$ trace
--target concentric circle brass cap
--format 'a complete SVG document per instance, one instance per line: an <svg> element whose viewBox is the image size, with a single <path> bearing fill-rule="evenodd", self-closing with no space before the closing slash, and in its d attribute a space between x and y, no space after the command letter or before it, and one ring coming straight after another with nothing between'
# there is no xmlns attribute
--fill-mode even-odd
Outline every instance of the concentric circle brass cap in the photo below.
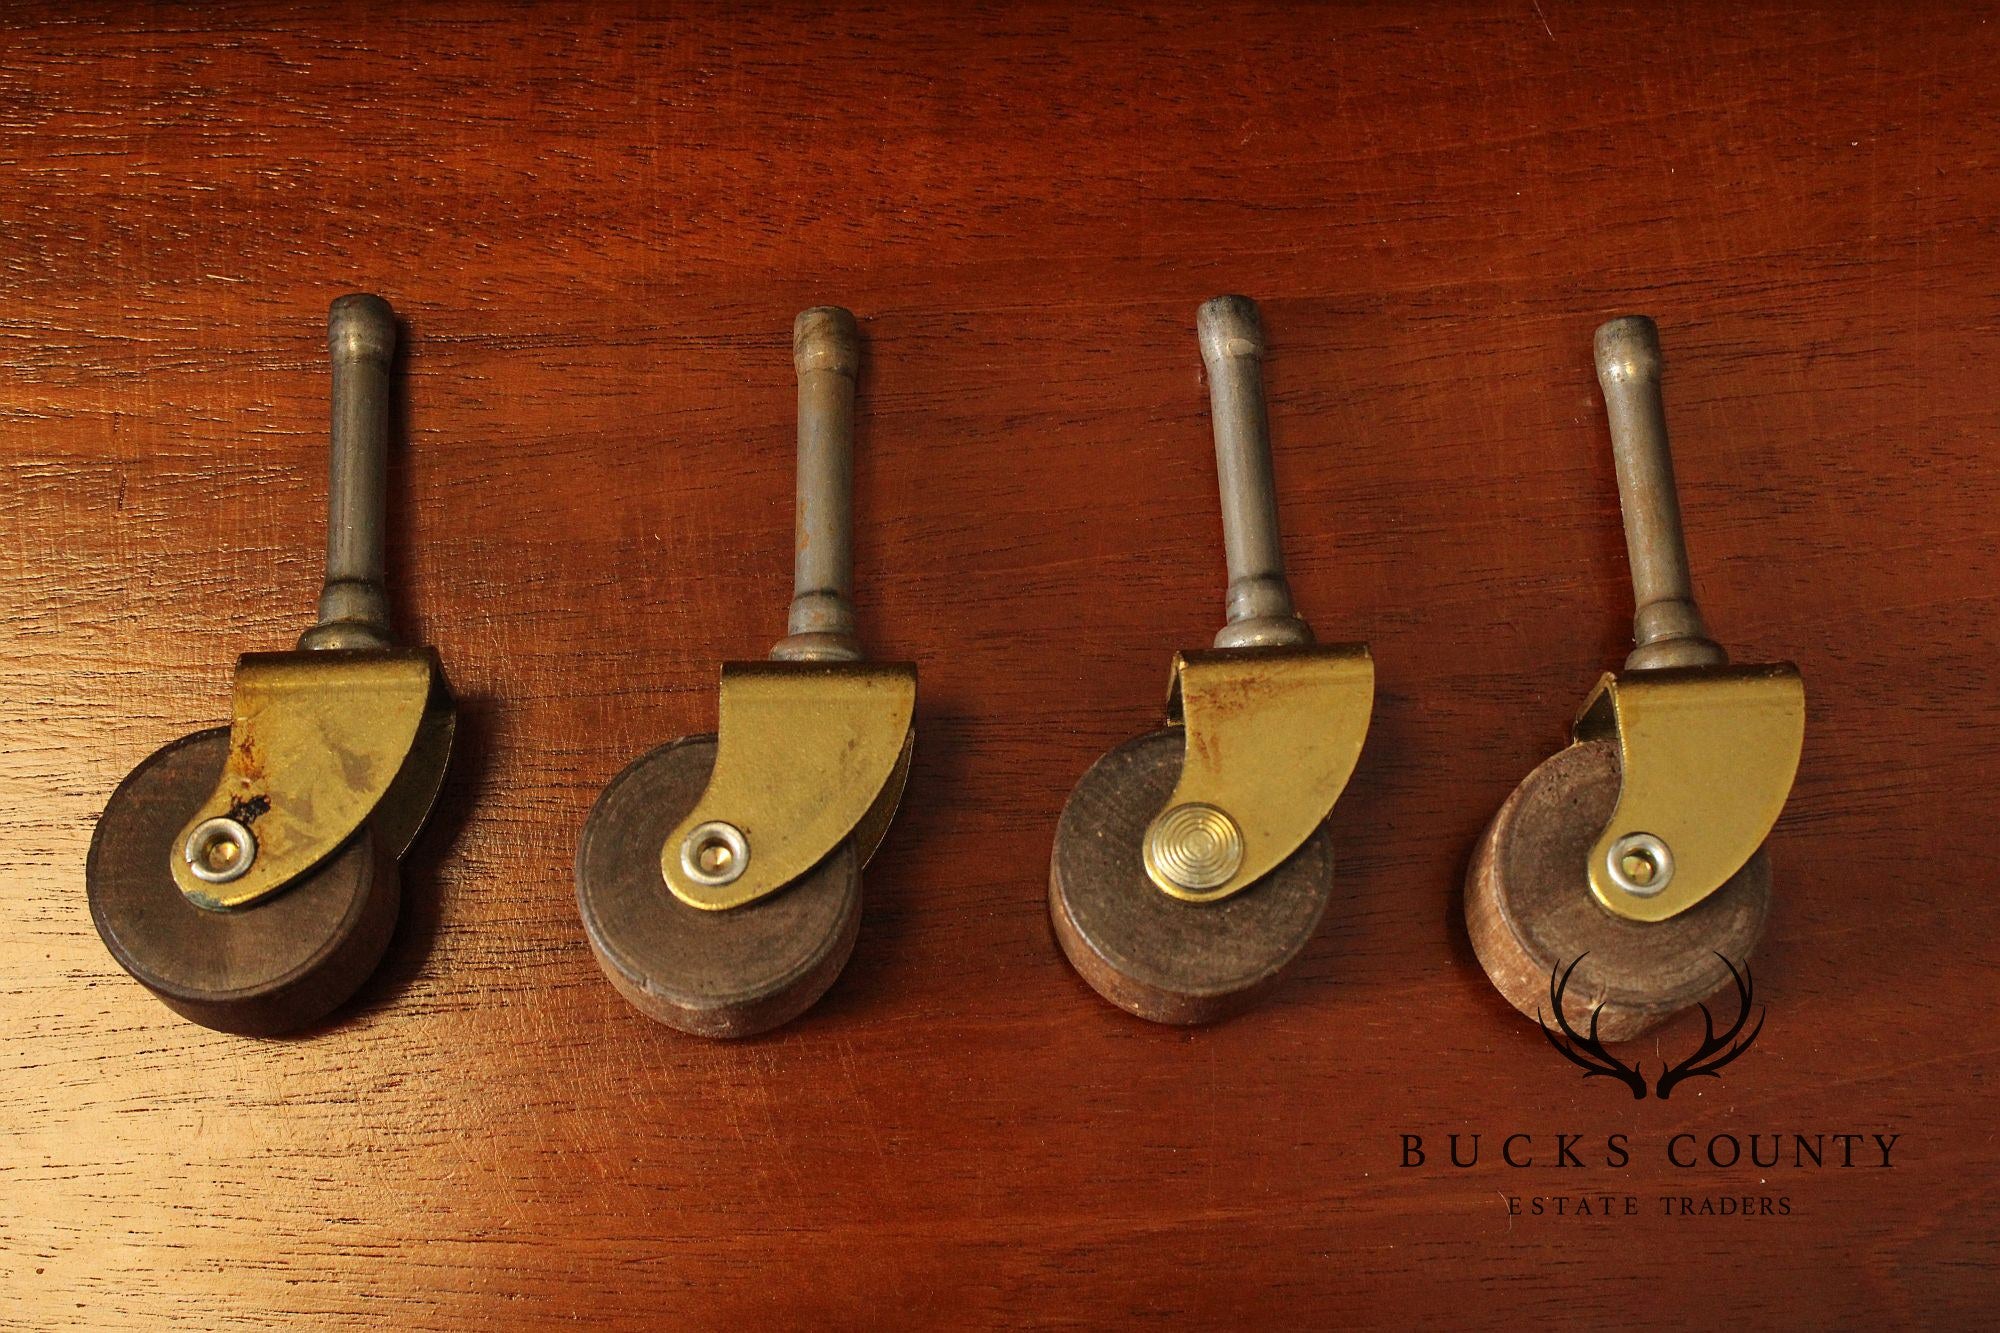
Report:
<svg viewBox="0 0 2000 1333"><path fill-rule="evenodd" d="M1273 986L1309 943L1331 899L1333 883L1331 836L1323 826L1276 869L1236 894L1214 902L1191 902L1164 894L1149 878L1141 855L1147 829L1179 778L1185 741L1181 728L1169 728L1136 738L1108 752L1086 773L1062 810L1051 860L1049 898L1052 925L1064 955L1095 991L1122 1009L1157 1023L1192 1024L1218 1020L1251 1005Z"/></svg>

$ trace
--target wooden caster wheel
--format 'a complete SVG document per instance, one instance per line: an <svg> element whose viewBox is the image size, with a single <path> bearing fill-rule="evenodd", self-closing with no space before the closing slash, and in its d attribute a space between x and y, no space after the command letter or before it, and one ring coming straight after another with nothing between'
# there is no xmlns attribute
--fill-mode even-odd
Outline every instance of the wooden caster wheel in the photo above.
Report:
<svg viewBox="0 0 2000 1333"><path fill-rule="evenodd" d="M771 1030L804 1012L832 985L851 955L860 927L862 891L859 859L851 838L802 878L753 903L715 912L683 903L668 888L661 875L661 846L702 795L716 758L716 736L700 735L671 742L635 760L601 793L584 826L576 861L577 902L591 947L603 972L620 994L647 1015L681 1030L705 1037L744 1037Z"/></svg>
<svg viewBox="0 0 2000 1333"><path fill-rule="evenodd" d="M145 760L118 786L98 822L87 858L86 881L92 916L101 938L122 967L184 1018L224 1032L269 1036L295 1031L325 1016L351 996L378 965L392 936L400 906L394 858L381 851L376 834L366 825L317 869L276 895L239 909L209 910L196 906L176 886L168 864L186 822L214 788L230 745L228 728L213 728L174 741Z"/></svg>
<svg viewBox="0 0 2000 1333"><path fill-rule="evenodd" d="M1620 787L1618 748L1614 742L1597 741L1572 745L1537 767L1502 806L1476 847L1466 880L1465 916L1476 954L1495 987L1520 1013L1552 1022L1551 977L1580 959L1564 996L1565 1012L1577 1030L1586 1030L1595 1010L1601 1039L1610 1043L1638 1036L1732 983L1724 958L1741 968L1762 936L1771 898L1771 876L1761 849L1721 888L1683 913L1656 923L1626 920L1603 909L1592 895L1585 870L1588 853L1616 806Z"/></svg>
<svg viewBox="0 0 2000 1333"><path fill-rule="evenodd" d="M337 298L327 312L332 394L326 573L317 622L301 635L296 653L246 653L237 662L230 727L200 731L164 747L140 764L114 792L97 824L86 865L87 891L96 928L117 962L179 1014L218 1030L262 1036L296 1030L322 1018L352 994L383 958L400 909L397 863L423 825L441 789L455 730L455 712L435 652L394 648L383 581L391 366L398 331L392 309L379 297L358 293Z"/></svg>
<svg viewBox="0 0 2000 1333"><path fill-rule="evenodd" d="M1248 1007L1269 990L1310 940L1331 899L1333 880L1331 836L1323 825L1280 867L1238 894L1205 904L1170 897L1153 884L1143 867L1142 844L1148 825L1176 787L1186 742L1181 728L1168 728L1133 739L1106 754L1084 775L1062 811L1050 869L1049 905L1056 938L1071 964L1099 994L1122 1009L1155 1022L1189 1025L1213 1021Z"/></svg>

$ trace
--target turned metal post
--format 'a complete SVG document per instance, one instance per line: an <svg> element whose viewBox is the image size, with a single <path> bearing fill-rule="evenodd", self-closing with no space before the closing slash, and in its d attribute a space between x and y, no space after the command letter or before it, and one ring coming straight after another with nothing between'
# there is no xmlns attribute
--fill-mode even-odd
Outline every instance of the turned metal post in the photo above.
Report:
<svg viewBox="0 0 2000 1333"><path fill-rule="evenodd" d="M798 314L794 327L794 358L798 381L798 410L794 593L789 611L787 636L769 654L779 660L853 661L861 658L852 605L852 491L855 391L861 351L855 317L842 307L817 307Z"/></svg>
<svg viewBox="0 0 2000 1333"><path fill-rule="evenodd" d="M318 623L301 635L299 647L311 649L382 648L392 641L385 580L386 477L391 385L390 370L396 343L396 320L387 302L374 295L348 294L333 301L327 317L332 378L326 574L318 605Z"/></svg>
<svg viewBox="0 0 2000 1333"><path fill-rule="evenodd" d="M1660 383L1662 361L1656 325L1650 317L1634 316L1612 320L1597 328L1594 345L1597 373L1605 397L1635 600L1634 649L1626 661L1627 669L1720 664L1727 653L1711 639L1694 598L1669 445Z"/></svg>
<svg viewBox="0 0 2000 1333"><path fill-rule="evenodd" d="M1197 315L1198 334L1208 375L1228 578L1227 623L1213 641L1217 648L1307 644L1314 640L1309 626L1295 611L1284 570L1261 368L1264 342L1256 303L1242 296L1221 296L1203 303Z"/></svg>

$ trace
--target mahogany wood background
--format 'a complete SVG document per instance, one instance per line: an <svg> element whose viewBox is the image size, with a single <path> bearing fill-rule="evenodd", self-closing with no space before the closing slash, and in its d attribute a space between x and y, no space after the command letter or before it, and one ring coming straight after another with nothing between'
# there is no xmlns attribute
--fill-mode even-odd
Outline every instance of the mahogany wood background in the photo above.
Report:
<svg viewBox="0 0 2000 1333"><path fill-rule="evenodd" d="M2000 523L1996 15L1963 5L1603 6L1525 0L1468 6L749 9L10 5L0 15L0 885L0 1325L239 1328L294 1313L323 1328L916 1322L1742 1320L1859 1325L1990 1317L2000 1205L1993 1109L2000 915L1991 884ZM1657 315L1697 582L1713 626L1743 660L1795 657L1810 683L1811 728L1798 788L1771 846L1781 899L1755 974L1770 1019L1754 1052L1664 1104L1580 1078L1489 990L1464 941L1457 890L1473 837L1626 640L1629 596L1589 334L1603 317ZM164 740L223 718L234 654L288 645L310 615L322 532L325 304L351 288L384 293L409 321L392 556L404 626L439 646L467 705L462 762L407 878L406 916L389 963L342 1020L294 1041L236 1040L181 1023L117 970L90 928L81 872L94 817L121 774ZM906 808L876 865L858 953L827 1003L768 1040L708 1045L645 1022L596 973L574 912L569 860L588 802L642 748L711 725L716 663L774 640L789 590L793 312L818 301L851 305L869 342L858 473L862 629L875 650L922 664L920 744ZM1382 683L1372 739L1337 817L1337 903L1297 977L1266 1010L1205 1032L1151 1029L1096 1001L1057 956L1042 900L1051 832L1069 786L1098 753L1156 722L1173 648L1206 643L1221 614L1219 530L1193 310L1227 290L1262 301L1282 510L1299 603L1325 637L1370 640ZM1673 1172L1660 1145L1675 1133L1901 1132L1892 1170ZM1630 1133L1630 1167L1504 1169L1500 1137ZM1509 1218L1507 1194L1637 1193L1635 1219ZM1787 1196L1790 1217L1665 1218L1658 1194ZM1438 1167L1450 1131L1486 1136L1478 1168ZM1402 1133L1425 1134L1432 1167L1400 1169Z"/></svg>

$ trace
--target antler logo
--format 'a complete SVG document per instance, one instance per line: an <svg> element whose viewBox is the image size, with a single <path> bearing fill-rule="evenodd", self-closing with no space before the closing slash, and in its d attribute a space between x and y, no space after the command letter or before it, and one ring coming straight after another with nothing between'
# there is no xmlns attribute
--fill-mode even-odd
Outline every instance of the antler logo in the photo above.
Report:
<svg viewBox="0 0 2000 1333"><path fill-rule="evenodd" d="M1705 1025L1704 1039L1698 1050L1682 1062L1663 1071L1655 1086L1656 1095L1662 1100L1668 1099L1673 1088L1686 1079L1696 1077L1717 1077L1719 1070L1745 1052L1760 1033L1768 1009L1760 1009L1755 1026L1738 1041L1748 1017L1752 994L1748 963L1741 972L1725 957L1718 953L1736 986L1738 998L1738 1014L1728 1031L1718 1038L1715 1032L1714 1018L1706 1004L1700 1005Z"/></svg>
<svg viewBox="0 0 2000 1333"><path fill-rule="evenodd" d="M1760 1009L1755 1025L1743 1036L1752 1001L1751 977L1747 963L1741 971L1724 956L1717 953L1735 983L1739 1011L1728 1030L1717 1036L1714 1017L1706 1003L1701 1004L1705 1030L1699 1049L1677 1064L1664 1066L1652 1089L1658 1098L1666 1101L1675 1087L1691 1077L1719 1077L1719 1070L1747 1051L1761 1031L1767 1009ZM1626 1065L1604 1047L1598 1036L1602 1002L1592 1010L1587 1035L1576 1030L1567 1019L1563 1002L1570 979L1584 955L1580 955L1558 974L1552 971L1550 997L1557 1029L1552 1031L1539 1010L1537 1015L1549 1044L1564 1058L1584 1070L1584 1079L1602 1076L1617 1079L1632 1091L1635 1101L1647 1097L1648 1085L1640 1064Z"/></svg>
<svg viewBox="0 0 2000 1333"><path fill-rule="evenodd" d="M1555 972L1551 973L1551 1003L1562 1037L1551 1031L1538 1009L1538 1018L1545 1036L1553 1048L1566 1059L1584 1069L1584 1078L1603 1076L1616 1078L1628 1087L1637 1101L1647 1096L1647 1083L1637 1066L1627 1066L1606 1050L1598 1038L1599 1020L1603 1006L1602 1002L1592 1010L1587 1038L1572 1028L1565 1014L1563 1001L1571 976L1586 954L1581 954L1561 974L1559 982Z"/></svg>

